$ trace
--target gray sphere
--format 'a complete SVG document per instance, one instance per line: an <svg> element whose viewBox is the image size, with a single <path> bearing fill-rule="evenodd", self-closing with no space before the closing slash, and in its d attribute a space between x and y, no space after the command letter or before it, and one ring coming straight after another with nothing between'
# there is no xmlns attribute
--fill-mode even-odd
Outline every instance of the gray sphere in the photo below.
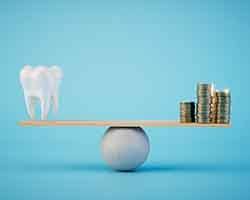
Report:
<svg viewBox="0 0 250 200"><path fill-rule="evenodd" d="M112 127L107 130L102 139L101 144L101 149L103 157L106 162L112 169L120 171L130 171L135 169L144 163L149 153L150 148L149 141L148 137L142 128L138 127L132 127L134 128L126 127Z"/></svg>

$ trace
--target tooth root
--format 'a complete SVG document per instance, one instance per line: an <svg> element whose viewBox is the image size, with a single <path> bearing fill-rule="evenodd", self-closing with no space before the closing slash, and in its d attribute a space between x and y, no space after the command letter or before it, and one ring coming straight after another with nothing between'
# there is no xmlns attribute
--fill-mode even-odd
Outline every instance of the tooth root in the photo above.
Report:
<svg viewBox="0 0 250 200"><path fill-rule="evenodd" d="M50 107L50 96L46 96L41 98L40 97L41 107L41 118L42 120L46 120L47 118Z"/></svg>
<svg viewBox="0 0 250 200"><path fill-rule="evenodd" d="M53 108L54 113L56 113L58 110L58 92L54 92L56 93L52 96Z"/></svg>
<svg viewBox="0 0 250 200"><path fill-rule="evenodd" d="M35 119L35 108L36 98L34 97L30 97L31 105L30 103L30 108L32 115L32 119Z"/></svg>
<svg viewBox="0 0 250 200"><path fill-rule="evenodd" d="M34 106L35 108L34 102L35 104L33 97L25 95L25 100L26 108L29 116L33 121L35 118L35 110Z"/></svg>

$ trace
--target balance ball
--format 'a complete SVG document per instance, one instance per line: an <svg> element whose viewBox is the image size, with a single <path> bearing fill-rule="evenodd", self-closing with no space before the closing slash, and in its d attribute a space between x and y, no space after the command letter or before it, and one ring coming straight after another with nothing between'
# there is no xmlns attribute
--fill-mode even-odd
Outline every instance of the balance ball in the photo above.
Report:
<svg viewBox="0 0 250 200"><path fill-rule="evenodd" d="M148 156L150 148L149 140L148 137L142 128L138 127L110 127L105 133L102 139L101 144L101 149L102 155L107 164L114 170L123 171L129 171L134 170L144 163Z"/></svg>

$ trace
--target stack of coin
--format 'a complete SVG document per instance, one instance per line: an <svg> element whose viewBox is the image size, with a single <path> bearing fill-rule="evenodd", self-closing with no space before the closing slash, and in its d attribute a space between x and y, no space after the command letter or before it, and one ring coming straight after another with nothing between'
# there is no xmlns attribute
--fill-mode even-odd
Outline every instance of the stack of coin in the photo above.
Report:
<svg viewBox="0 0 250 200"><path fill-rule="evenodd" d="M230 123L230 119L231 105L231 95L229 90L225 90L221 91L216 91L217 105L216 107L217 111L216 122L219 123L226 123L226 124Z"/></svg>
<svg viewBox="0 0 250 200"><path fill-rule="evenodd" d="M210 113L211 119L211 123L217 123L216 119L217 121L217 100L216 93L214 90L212 93L211 109L211 115Z"/></svg>
<svg viewBox="0 0 250 200"><path fill-rule="evenodd" d="M193 101L189 102L180 102L180 122L184 123L188 123L195 122L195 102L191 102Z"/></svg>
<svg viewBox="0 0 250 200"><path fill-rule="evenodd" d="M212 102L213 84L199 83L197 85L197 103L196 118L198 123L210 123L211 121L211 106Z"/></svg>

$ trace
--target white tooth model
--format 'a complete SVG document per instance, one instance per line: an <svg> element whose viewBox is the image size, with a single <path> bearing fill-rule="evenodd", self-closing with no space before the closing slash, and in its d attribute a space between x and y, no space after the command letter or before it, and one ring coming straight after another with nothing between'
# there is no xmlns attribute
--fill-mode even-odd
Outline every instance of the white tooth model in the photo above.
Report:
<svg viewBox="0 0 250 200"><path fill-rule="evenodd" d="M57 66L46 67L44 66L38 66L34 68L26 64L20 72L20 81L23 88L25 101L26 106L28 114L32 120L35 119L35 104L36 100L40 100L41 106L41 119L46 121L50 108L51 101L53 104L53 106L55 113L58 109L59 87L61 80L63 76L62 70Z"/></svg>

